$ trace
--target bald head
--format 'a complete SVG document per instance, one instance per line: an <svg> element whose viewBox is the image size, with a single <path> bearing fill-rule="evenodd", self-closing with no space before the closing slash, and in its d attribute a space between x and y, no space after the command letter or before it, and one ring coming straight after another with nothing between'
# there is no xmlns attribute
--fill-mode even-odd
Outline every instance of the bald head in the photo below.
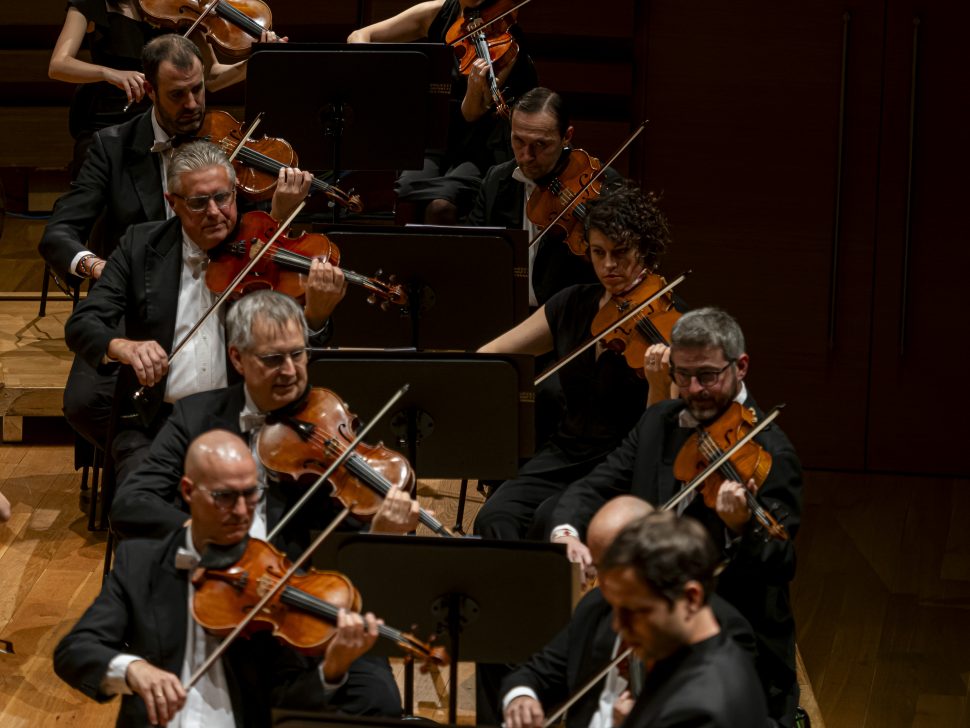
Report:
<svg viewBox="0 0 970 728"><path fill-rule="evenodd" d="M587 545L590 551L594 564L598 563L604 552L626 526L654 511L654 507L646 501L631 495L620 495L607 502L594 516L591 520L587 530Z"/></svg>
<svg viewBox="0 0 970 728"><path fill-rule="evenodd" d="M226 430L212 430L197 437L190 445L185 458L184 469L185 475L197 482L211 481L227 465L240 465L247 462L253 462L249 446L237 435Z"/></svg>

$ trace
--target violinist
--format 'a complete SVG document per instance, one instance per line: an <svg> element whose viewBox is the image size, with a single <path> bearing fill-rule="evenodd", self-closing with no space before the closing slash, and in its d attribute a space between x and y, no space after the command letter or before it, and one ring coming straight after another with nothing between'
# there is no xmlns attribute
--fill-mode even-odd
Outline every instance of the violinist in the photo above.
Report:
<svg viewBox="0 0 970 728"><path fill-rule="evenodd" d="M541 194L543 185L567 165L571 151L570 145L574 132L564 100L559 94L547 88L537 87L522 95L512 106L510 138L514 159L492 166L487 171L467 222L472 225L525 229L533 240L540 230L525 214L527 202L532 194ZM529 250L530 305L535 306L544 303L555 293L570 284L595 282L595 277L587 259L571 253L567 246L550 234ZM621 178L609 167L602 176L606 184L616 184Z"/></svg>
<svg viewBox="0 0 970 728"><path fill-rule="evenodd" d="M61 280L99 279L110 255L129 226L139 223L171 219L176 211L165 200L167 170L172 156L172 145L194 135L202 125L205 113L205 92L202 57L196 45L177 34L167 34L150 41L142 51L147 93L154 105L131 121L96 132L84 165L71 189L58 199L40 242L39 251ZM71 426L88 441L100 446L104 444L116 378L93 370L81 357L76 357L65 390L64 413ZM281 190L274 200L273 215L283 220L301 199L302 188L309 183L310 175L295 169L281 171Z"/></svg>
<svg viewBox="0 0 970 728"><path fill-rule="evenodd" d="M622 645L611 624L610 608L599 588L594 588L579 602L568 625L545 647L502 681L502 709L506 728L541 728L549 712L565 701L616 656ZM613 668L601 682L592 688L567 711L566 728L610 728L620 722L613 719L615 710L625 716L634 697L642 690L643 667L630 665L630 669ZM607 502L590 521L588 539L594 562L598 564L606 551L621 531L655 510L649 503L630 495L621 495ZM715 617L723 632L748 654L753 665L755 647L750 625L734 608L714 593L708 597Z"/></svg>
<svg viewBox="0 0 970 728"><path fill-rule="evenodd" d="M71 106L70 130L75 142L72 178L76 177L95 132L112 125L123 123L144 112L147 108L146 77L141 64L142 51L147 42L167 31L152 26L144 18L139 3L134 0L69 0L65 20L52 54L49 65L49 78L79 85ZM220 63L200 32L192 34L204 61L206 86L214 92L245 78L245 62L229 65ZM79 50L87 38L91 62L79 58ZM264 32L260 42L274 42L280 40L272 30Z"/></svg>
<svg viewBox="0 0 970 728"><path fill-rule="evenodd" d="M66 343L93 368L121 367L117 392L124 426L112 442L119 482L132 470L176 401L189 394L223 387L228 384L223 325L212 315L169 366L168 354L174 343L181 340L216 300L205 284L206 253L232 236L237 222L234 169L220 148L207 142L194 142L180 146L168 166L165 199L176 215L168 221L132 225L104 268L103 276L71 316L65 328ZM329 264L315 259L308 276L305 312L318 346L330 337L329 315L347 290L341 271ZM131 396L139 387L161 387L164 403L145 423L125 418L132 408ZM308 179L296 195L306 194ZM277 196L289 194L278 189Z"/></svg>
<svg viewBox="0 0 970 728"><path fill-rule="evenodd" d="M431 224L455 224L469 212L485 171L491 166L511 158L506 121L496 116L488 81L490 71L487 63L481 57L473 62L467 77L460 73L457 61L453 75L451 114L447 149L427 155L422 170L405 171L396 182L398 200L423 206L423 222ZM444 42L449 29L467 13L484 11L499 4L499 0L432 0L416 4L395 16L354 31L348 38L348 42L410 42L426 38L431 42ZM498 86L507 88L509 97L516 98L537 84L537 78L531 59L521 48L513 61L496 73ZM516 25L509 29L516 41L521 41Z"/></svg>
<svg viewBox="0 0 970 728"><path fill-rule="evenodd" d="M187 727L269 726L272 706L317 710L338 710L353 714L369 714L391 705L400 714L399 696L389 672L383 684L372 678L361 659L375 642L379 623L371 613L363 617L340 610L338 627L320 663L300 655L265 632L235 642L193 688L186 692L181 686L221 640L205 632L192 618L191 607L195 589L188 577L209 544L226 546L240 542L248 533L258 505L265 497L265 490L258 482L258 470L246 444L235 434L214 430L195 440L188 450L179 489L190 508L191 522L160 541L134 539L121 543L117 551L114 568L99 596L54 651L54 669L64 681L94 699L104 701L122 694L118 726L173 725Z"/></svg>
<svg viewBox="0 0 970 728"><path fill-rule="evenodd" d="M645 677L641 692L622 724L626 728L669 728L686 725L713 728L761 728L768 724L764 698L749 655L721 627L710 602L721 555L702 525L689 517L682 518L671 512L655 512L629 525L616 538L599 561L602 595L612 608L612 627L643 663L653 665Z"/></svg>
<svg viewBox="0 0 970 728"><path fill-rule="evenodd" d="M253 449L267 413L293 406L307 391L306 328L302 311L293 299L273 291L255 291L235 303L226 316L226 332L230 361L244 381L225 388L189 396L176 403L173 413L154 439L146 459L132 475L119 483L110 514L112 528L122 538L136 537L163 538L186 523L186 505L179 493L178 469L190 442L207 430L221 428L248 438ZM311 532L322 529L336 512L328 495L321 491L288 523L274 544L294 558L311 543ZM253 536L263 538L303 495L305 488L296 483L276 480L260 469L260 482L268 488L268 500L257 509ZM405 533L417 527L418 505L407 492L396 490L389 493L371 524L371 531Z"/></svg>
<svg viewBox="0 0 970 728"><path fill-rule="evenodd" d="M628 435L603 463L568 487L553 508L551 539L567 545L569 558L588 567L592 558L585 542L586 526L599 505L619 492L629 492L659 506L681 489L673 473L674 460L697 426L712 426L736 403L753 410L759 420L763 415L744 385L749 372L749 358L740 326L730 315L713 307L685 313L673 327L669 357L671 379L679 388L679 398L661 402L647 409ZM783 726L793 726L798 694L795 667L795 633L788 588L795 571L794 539L799 523L802 494L801 467L791 442L774 423L753 440L771 456L771 466L757 497L769 509L783 515L790 540L768 539L758 531L742 489L754 489L754 482L742 483L725 479L716 493L716 505L711 509L700 496L688 501L684 512L703 523L728 563L718 582L718 592L750 621L758 641L757 671L764 686L771 717Z"/></svg>
<svg viewBox="0 0 970 728"><path fill-rule="evenodd" d="M502 539L545 538L547 513L536 511L544 501L558 495L571 483L587 474L615 448L641 415L646 405L670 397L670 381L659 368L634 370L621 355L598 344L558 371L565 404L555 432L513 479L505 482L489 497L475 521L475 532L485 537ZM670 241L667 223L653 195L644 195L635 185L629 183L595 199L590 205L587 234L589 255L599 284L574 285L558 293L522 323L479 349L487 353L517 353L539 355L552 351L561 358L591 339L593 318L617 295L634 288L646 273L653 270Z"/></svg>

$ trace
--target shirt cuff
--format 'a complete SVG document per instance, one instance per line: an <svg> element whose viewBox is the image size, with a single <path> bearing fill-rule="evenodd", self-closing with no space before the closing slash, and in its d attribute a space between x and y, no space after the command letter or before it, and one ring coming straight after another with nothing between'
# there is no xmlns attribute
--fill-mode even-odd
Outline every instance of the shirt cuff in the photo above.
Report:
<svg viewBox="0 0 970 728"><path fill-rule="evenodd" d="M503 698L502 706L503 712L507 709L508 705L516 698L525 696L530 697L541 703L537 694L532 688L525 686L517 686L507 692Z"/></svg>
<svg viewBox="0 0 970 728"><path fill-rule="evenodd" d="M324 665L322 660L318 668L319 675L324 690L324 694L327 698L346 684L348 679L348 673L345 673L341 679L336 683L330 683L326 678L324 672Z"/></svg>
<svg viewBox="0 0 970 728"><path fill-rule="evenodd" d="M579 533L576 528L569 524L563 524L555 527L551 530L550 540L552 541L561 536L570 536L579 540Z"/></svg>
<svg viewBox="0 0 970 728"><path fill-rule="evenodd" d="M143 658L133 655L122 653L112 658L100 685L100 691L106 695L129 695L133 692L130 688L127 681L127 670L130 664Z"/></svg>
<svg viewBox="0 0 970 728"><path fill-rule="evenodd" d="M93 254L90 250L83 250L76 254L72 260L69 269L73 274L79 277L85 277L78 270L78 265L83 258Z"/></svg>

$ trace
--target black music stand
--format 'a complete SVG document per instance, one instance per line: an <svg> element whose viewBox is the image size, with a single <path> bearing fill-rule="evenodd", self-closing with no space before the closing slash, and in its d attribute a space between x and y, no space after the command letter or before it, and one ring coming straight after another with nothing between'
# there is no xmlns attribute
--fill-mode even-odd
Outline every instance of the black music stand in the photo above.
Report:
<svg viewBox="0 0 970 728"><path fill-rule="evenodd" d="M388 625L414 625L415 636L425 640L431 633L446 638L450 661L449 722L455 724L457 708L457 665L461 659L482 663L522 663L549 642L571 618L574 571L561 544L360 534L349 534L339 541L335 568L349 577L361 593L365 610L381 616ZM376 646L384 654L399 654L391 644Z"/></svg>
<svg viewBox="0 0 970 728"><path fill-rule="evenodd" d="M262 131L287 139L299 152L301 166L310 169L332 169L337 176L342 169L373 170L419 169L423 166L428 129L433 127L431 114L442 115L447 124L447 104L431 104L426 98L447 81L444 98L450 98L451 70L448 66L445 79L441 79L440 61L436 66L427 44L313 44L262 44L247 63L246 119L264 113ZM433 44L434 53L441 54L449 49Z"/></svg>
<svg viewBox="0 0 970 728"><path fill-rule="evenodd" d="M403 450L420 478L459 478L502 479L515 476L520 459L533 453L533 359L529 356L445 353L358 352L335 350L325 352L309 366L309 384L336 391L363 420L382 406L388 395L407 382L411 387L390 412L372 428L367 441L383 441L388 447Z"/></svg>
<svg viewBox="0 0 970 728"><path fill-rule="evenodd" d="M334 330L333 343L340 346L375 347L414 347L419 350L474 350L523 321L528 314L528 237L525 231L458 227L420 228L367 227L344 225L313 225L314 232L325 232L341 249L341 266L369 276L379 268L405 287L410 301L404 312L396 308L385 311L366 302L366 296L352 288L333 314Z"/></svg>

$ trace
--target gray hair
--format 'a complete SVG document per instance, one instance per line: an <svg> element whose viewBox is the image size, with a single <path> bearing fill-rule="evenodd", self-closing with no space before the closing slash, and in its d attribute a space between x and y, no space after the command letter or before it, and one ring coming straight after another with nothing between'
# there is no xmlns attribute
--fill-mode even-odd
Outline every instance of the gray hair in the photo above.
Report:
<svg viewBox="0 0 970 728"><path fill-rule="evenodd" d="M182 193L180 178L183 173L190 172L214 166L221 166L227 171L231 187L235 187L236 177L234 168L221 148L209 142L203 141L196 141L178 146L169 164L166 177L168 192Z"/></svg>
<svg viewBox="0 0 970 728"><path fill-rule="evenodd" d="M305 343L308 337L308 330L303 311L293 297L266 289L253 292L244 296L229 309L225 320L227 345L242 351L249 351L253 345L252 330L257 318L272 328L280 332L290 321L296 321L303 332Z"/></svg>
<svg viewBox="0 0 970 728"><path fill-rule="evenodd" d="M735 319L723 310L711 306L687 312L677 321L672 330L671 337L671 346L681 348L704 348L709 347L720 348L726 360L735 360L745 352L745 343L743 334L739 325Z"/></svg>

